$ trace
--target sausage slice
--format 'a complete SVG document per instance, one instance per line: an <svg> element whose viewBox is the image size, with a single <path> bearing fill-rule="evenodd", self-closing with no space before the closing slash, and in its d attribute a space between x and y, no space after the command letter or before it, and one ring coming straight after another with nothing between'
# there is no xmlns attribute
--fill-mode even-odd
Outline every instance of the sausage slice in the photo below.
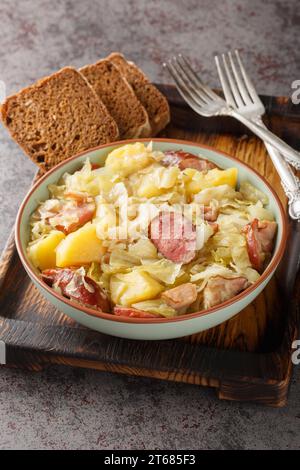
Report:
<svg viewBox="0 0 300 470"><path fill-rule="evenodd" d="M187 168L191 168L195 169L199 171L207 171L217 167L215 164L205 159L197 157L196 155L180 150L177 151L171 150L164 152L164 156L160 162L164 166L178 166L181 171Z"/></svg>
<svg viewBox="0 0 300 470"><path fill-rule="evenodd" d="M196 228L183 214L176 212L171 212L163 211L151 221L149 229L149 236L153 243L161 254L166 258L176 263L181 263L185 264L190 262L195 257L196 251Z"/></svg>

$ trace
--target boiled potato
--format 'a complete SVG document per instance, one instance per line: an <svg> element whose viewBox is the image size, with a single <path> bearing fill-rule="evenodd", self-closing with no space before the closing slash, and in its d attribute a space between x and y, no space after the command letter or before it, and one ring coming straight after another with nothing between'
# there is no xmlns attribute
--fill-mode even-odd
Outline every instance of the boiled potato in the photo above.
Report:
<svg viewBox="0 0 300 470"><path fill-rule="evenodd" d="M36 241L36 242L29 246L28 250L28 254L30 259L34 266L42 270L55 267L56 265L56 248L61 241L65 238L65 234L63 232L56 230L52 230L47 236Z"/></svg>
<svg viewBox="0 0 300 470"><path fill-rule="evenodd" d="M146 148L144 144L139 142L132 144L128 144L112 151L108 156L105 163L105 167L109 169L112 173L118 174L125 177L142 169L151 164L153 160L150 153Z"/></svg>
<svg viewBox="0 0 300 470"><path fill-rule="evenodd" d="M139 270L124 274L118 274L111 276L110 285L111 296L114 303L125 306L129 306L134 303L146 300L152 299L158 295L163 290L163 286L149 275L148 273Z"/></svg>
<svg viewBox="0 0 300 470"><path fill-rule="evenodd" d="M143 175L140 182L137 192L139 197L148 197L146 198L155 197L164 194L167 190L173 187L176 183L180 171L177 167L163 168L154 168L152 172L148 174Z"/></svg>
<svg viewBox="0 0 300 470"><path fill-rule="evenodd" d="M216 168L209 170L206 174L193 169L188 169L184 170L184 177L186 185L186 189L187 193L191 194L195 194L206 188L223 185L227 184L233 188L235 188L237 183L238 172L237 168L232 167L225 170L221 170Z"/></svg>
<svg viewBox="0 0 300 470"><path fill-rule="evenodd" d="M65 239L57 246L56 253L56 265L59 267L76 266L80 266L94 262L100 262L102 257L106 250L103 246L101 241L96 234L96 225L88 223L76 231L67 235Z"/></svg>

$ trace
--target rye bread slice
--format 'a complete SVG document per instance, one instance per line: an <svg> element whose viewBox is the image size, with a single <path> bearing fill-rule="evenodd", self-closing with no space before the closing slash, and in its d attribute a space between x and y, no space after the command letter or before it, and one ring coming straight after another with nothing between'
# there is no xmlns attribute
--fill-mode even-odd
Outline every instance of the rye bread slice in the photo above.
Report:
<svg viewBox="0 0 300 470"><path fill-rule="evenodd" d="M147 112L136 96L132 88L116 67L110 61L103 59L94 64L85 66L79 70L85 77L103 102L112 116L115 120L118 126L121 139L125 139L151 136L151 129Z"/></svg>
<svg viewBox="0 0 300 470"><path fill-rule="evenodd" d="M152 131L150 135L154 136L162 130L170 121L170 112L168 102L162 93L153 85L145 74L132 62L127 61L123 55L115 52L109 55L107 59L117 66L122 75L124 76L132 87L137 97L145 108L148 114Z"/></svg>
<svg viewBox="0 0 300 470"><path fill-rule="evenodd" d="M66 67L54 74L40 80L31 86L22 90L18 93L7 98L1 108L1 117L11 135L29 156L42 170L46 171L60 162L80 152L117 139L119 135L117 125L106 108L87 81L75 68Z"/></svg>

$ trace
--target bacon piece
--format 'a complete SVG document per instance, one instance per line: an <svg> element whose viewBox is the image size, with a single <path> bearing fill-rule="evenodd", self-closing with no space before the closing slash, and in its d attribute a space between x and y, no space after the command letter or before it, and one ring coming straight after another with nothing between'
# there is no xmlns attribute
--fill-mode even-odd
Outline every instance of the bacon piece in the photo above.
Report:
<svg viewBox="0 0 300 470"><path fill-rule="evenodd" d="M66 235L77 230L81 226L90 221L93 217L96 209L95 202L92 200L88 202L84 202L74 201L74 204L68 205L66 207L62 207L60 211L54 216L56 222L55 228L58 230L63 231Z"/></svg>
<svg viewBox="0 0 300 470"><path fill-rule="evenodd" d="M110 312L110 304L105 294L95 281L87 276L82 274L78 271L67 268L65 269L47 269L42 272L42 279L50 286L59 290L66 297L86 305L95 307L104 312Z"/></svg>
<svg viewBox="0 0 300 470"><path fill-rule="evenodd" d="M101 165L96 163L91 163L91 170L95 170L101 168Z"/></svg>
<svg viewBox="0 0 300 470"><path fill-rule="evenodd" d="M195 257L196 251L196 227L186 218L181 213L175 212L160 212L158 216L153 219L149 227L149 236L156 247L161 254L168 259L176 263L188 263Z"/></svg>
<svg viewBox="0 0 300 470"><path fill-rule="evenodd" d="M243 277L229 278L224 278L220 276L215 276L217 277L210 278L203 292L203 301L205 309L212 307L232 298L240 292L248 287L249 283L247 279Z"/></svg>
<svg viewBox="0 0 300 470"><path fill-rule="evenodd" d="M211 222L215 222L218 216L218 208L213 206L204 206L204 220Z"/></svg>
<svg viewBox="0 0 300 470"><path fill-rule="evenodd" d="M253 268L260 272L263 270L264 264L265 259L267 254L271 254L274 245L273 240L276 232L277 226L277 222L265 221L260 221L257 219L255 219L251 222L242 228L242 233L246 234L247 245L247 249L250 261Z"/></svg>
<svg viewBox="0 0 300 470"><path fill-rule="evenodd" d="M162 316L161 315L148 312L130 307L126 307L116 306L114 308L114 314L118 316L122 316L136 318L159 318Z"/></svg>
<svg viewBox="0 0 300 470"><path fill-rule="evenodd" d="M218 168L215 164L205 159L200 158L195 155L181 150L176 151L172 150L164 151L164 156L160 162L164 166L178 166L181 171L187 168L191 168L195 169L199 171L207 171L214 168Z"/></svg>
<svg viewBox="0 0 300 470"><path fill-rule="evenodd" d="M174 288L164 291L161 296L165 301L169 305L175 309L180 309L188 306L195 302L197 298L197 290L195 285L191 283L185 283Z"/></svg>
<svg viewBox="0 0 300 470"><path fill-rule="evenodd" d="M277 229L277 223L273 221L259 221L258 224L258 230L257 237L259 242L260 242L262 250L266 253L270 253L273 251L274 243L274 237L276 233Z"/></svg>
<svg viewBox="0 0 300 470"><path fill-rule="evenodd" d="M84 203L88 201L89 197L88 193L76 192L74 191L64 192L64 196L66 199L70 199L74 200L79 203Z"/></svg>

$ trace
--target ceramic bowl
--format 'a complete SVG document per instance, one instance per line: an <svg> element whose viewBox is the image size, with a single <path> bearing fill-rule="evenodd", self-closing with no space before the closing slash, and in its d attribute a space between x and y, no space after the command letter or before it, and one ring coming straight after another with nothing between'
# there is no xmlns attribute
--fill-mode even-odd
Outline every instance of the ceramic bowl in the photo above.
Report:
<svg viewBox="0 0 300 470"><path fill-rule="evenodd" d="M58 294L42 281L28 259L26 248L29 238L29 224L30 216L41 201L48 199L48 185L56 183L65 172L72 173L80 168L87 157L93 162L104 163L106 157L110 151L119 146L137 141L149 142L149 139L136 139L136 140L117 142L95 148L72 157L58 165L41 178L30 190L23 202L18 213L16 225L16 243L18 252L25 269L33 282L41 293L45 297L58 309L76 321L94 330L107 334L131 339L150 340L167 339L189 335L211 328L229 319L242 310L257 297L271 279L283 255L286 241L287 227L286 215L276 194L268 183L257 172L241 161L222 152L206 146L192 142L169 139L151 139L155 150L180 149L195 154L199 154L224 169L234 166L238 168L239 177L241 181L246 179L266 194L269 199L269 209L274 213L278 228L274 252L270 263L257 282L233 298L210 309L169 319L161 318L148 318L142 319L121 317L106 313L99 313L92 309L78 304Z"/></svg>

